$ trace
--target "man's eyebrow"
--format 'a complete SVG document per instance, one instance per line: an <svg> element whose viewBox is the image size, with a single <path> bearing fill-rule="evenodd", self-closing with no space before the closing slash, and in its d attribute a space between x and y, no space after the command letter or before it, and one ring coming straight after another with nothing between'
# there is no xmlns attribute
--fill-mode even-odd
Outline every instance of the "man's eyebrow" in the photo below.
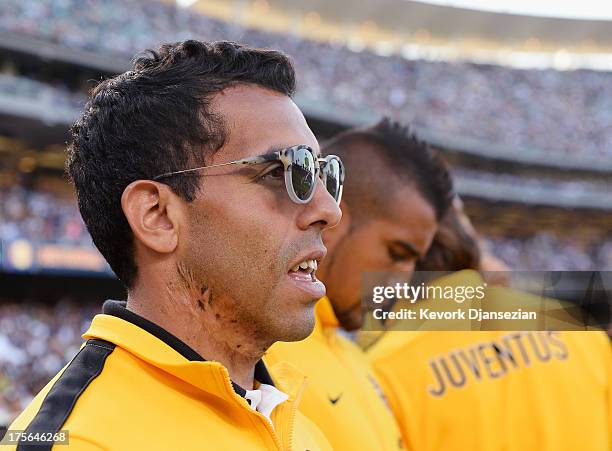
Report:
<svg viewBox="0 0 612 451"><path fill-rule="evenodd" d="M398 240L396 240L391 243L402 247L405 252L417 258L422 258L422 256L413 245L407 242L402 241Z"/></svg>
<svg viewBox="0 0 612 451"><path fill-rule="evenodd" d="M266 152L264 154L260 155L265 158L273 158L275 157L275 153L287 148L287 146L276 146L276 145L268 148Z"/></svg>
<svg viewBox="0 0 612 451"><path fill-rule="evenodd" d="M236 172L238 174L247 175L252 174L259 171L264 165L268 165L274 161L276 157L275 153L288 147L278 146L274 145L274 146L269 147L265 153L252 156L253 157L247 157L245 158L261 157L269 161L262 162L261 165L252 166L250 165L240 166Z"/></svg>
<svg viewBox="0 0 612 451"><path fill-rule="evenodd" d="M279 152L288 148L298 146L303 144L292 144L294 145L274 145L268 148L266 152L262 155L261 156L270 158L274 157L274 152ZM322 157L322 153L319 148L318 152L315 148L313 148L308 145L304 144L312 150L316 159Z"/></svg>

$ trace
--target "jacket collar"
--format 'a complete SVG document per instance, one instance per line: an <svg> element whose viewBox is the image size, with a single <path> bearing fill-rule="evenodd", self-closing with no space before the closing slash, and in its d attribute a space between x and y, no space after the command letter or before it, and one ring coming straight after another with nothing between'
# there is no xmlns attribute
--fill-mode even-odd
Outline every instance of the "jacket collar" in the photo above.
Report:
<svg viewBox="0 0 612 451"><path fill-rule="evenodd" d="M339 324L328 296L323 296L317 303L315 307L315 327L311 336L317 337L326 341L331 344L335 342L336 338L336 334Z"/></svg>
<svg viewBox="0 0 612 451"><path fill-rule="evenodd" d="M326 328L330 327L335 328L339 327L339 323L335 315L330 299L326 295L317 302L315 309L316 322L319 327Z"/></svg>
<svg viewBox="0 0 612 451"><path fill-rule="evenodd" d="M194 385L207 391L218 391L219 381L223 386L228 384L231 390L242 397L246 395L246 390L230 380L227 370L224 366L217 362L208 362L198 353L181 340L158 325L127 309L125 301L108 300L103 305L102 314L95 316L89 329L82 337L86 339L96 338L111 342L143 360ZM275 385L264 363L261 359L255 366L255 380L263 384Z"/></svg>

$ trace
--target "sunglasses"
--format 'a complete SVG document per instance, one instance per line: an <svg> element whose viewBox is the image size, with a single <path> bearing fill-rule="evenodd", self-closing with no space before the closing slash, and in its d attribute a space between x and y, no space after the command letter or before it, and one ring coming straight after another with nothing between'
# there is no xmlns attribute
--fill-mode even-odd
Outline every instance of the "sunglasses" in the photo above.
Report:
<svg viewBox="0 0 612 451"><path fill-rule="evenodd" d="M314 197L317 177L320 177L327 191L335 200L339 204L341 200L345 174L343 164L339 157L332 155L321 158L315 157L314 151L307 145L297 145L267 154L214 165L195 168L161 174L151 179L155 181L171 176L217 167L232 165L251 165L272 162L281 162L284 167L284 176L286 189L292 201L299 204L306 204Z"/></svg>

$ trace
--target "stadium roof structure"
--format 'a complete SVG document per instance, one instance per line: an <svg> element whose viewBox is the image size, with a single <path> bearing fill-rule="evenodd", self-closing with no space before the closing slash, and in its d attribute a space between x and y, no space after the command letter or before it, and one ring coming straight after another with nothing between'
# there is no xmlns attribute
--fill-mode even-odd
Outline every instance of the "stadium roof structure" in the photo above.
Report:
<svg viewBox="0 0 612 451"><path fill-rule="evenodd" d="M284 10L291 14L317 12L321 17L342 24L362 24L370 20L380 27L402 34L427 30L431 36L443 38L477 37L503 45L521 43L536 38L542 43L548 43L559 47L585 45L612 48L612 21L557 18L482 11L451 6L430 4L411 0L374 0L356 2L352 0L266 0L273 9Z"/></svg>
<svg viewBox="0 0 612 451"><path fill-rule="evenodd" d="M332 0L176 0L192 9L218 19L275 32L294 33L310 39L347 45L351 50L358 51L368 48L382 55L397 53L409 59L468 61L487 64L498 64L528 69L549 68L560 70L577 69L612 71L612 20L573 19L522 15L433 4L410 0Z"/></svg>

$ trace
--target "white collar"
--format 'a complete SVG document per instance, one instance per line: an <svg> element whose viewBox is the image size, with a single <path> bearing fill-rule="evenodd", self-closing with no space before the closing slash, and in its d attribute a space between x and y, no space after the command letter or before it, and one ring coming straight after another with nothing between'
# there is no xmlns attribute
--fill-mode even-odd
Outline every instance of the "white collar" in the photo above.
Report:
<svg viewBox="0 0 612 451"><path fill-rule="evenodd" d="M265 416L271 422L270 415L274 408L288 399L288 395L282 392L272 385L264 384L260 384L259 388L255 390L246 390L245 398L247 399L251 408Z"/></svg>

